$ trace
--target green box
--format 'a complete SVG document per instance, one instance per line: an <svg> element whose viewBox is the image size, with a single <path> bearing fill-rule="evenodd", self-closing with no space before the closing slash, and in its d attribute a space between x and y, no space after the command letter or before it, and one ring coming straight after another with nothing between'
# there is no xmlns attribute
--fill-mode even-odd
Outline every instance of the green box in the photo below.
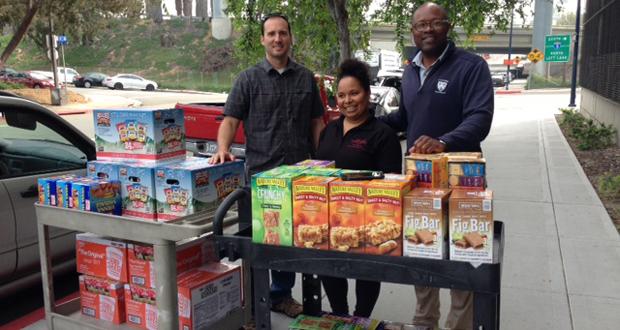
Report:
<svg viewBox="0 0 620 330"><path fill-rule="evenodd" d="M292 192L292 182L296 179L304 175L300 170L296 170L290 167L281 167L254 175L251 180L252 206L252 241L255 243L289 246L293 246L293 219Z"/></svg>
<svg viewBox="0 0 620 330"><path fill-rule="evenodd" d="M340 169L332 168L327 168L315 167L313 168L309 168L303 171L303 173L307 176L313 176L332 177L338 177L341 170Z"/></svg>

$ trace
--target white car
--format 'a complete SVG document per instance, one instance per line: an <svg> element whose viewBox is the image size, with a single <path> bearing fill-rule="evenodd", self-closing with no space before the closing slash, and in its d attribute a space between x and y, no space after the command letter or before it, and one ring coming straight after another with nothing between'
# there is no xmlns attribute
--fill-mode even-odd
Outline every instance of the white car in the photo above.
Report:
<svg viewBox="0 0 620 330"><path fill-rule="evenodd" d="M157 83L153 81L145 79L139 76L132 74L119 74L111 77L107 77L103 82L103 85L111 89L117 89L121 90L126 88L131 89L139 89L143 90L152 91L156 90L158 87Z"/></svg>
<svg viewBox="0 0 620 330"><path fill-rule="evenodd" d="M68 83L66 84L72 83L75 76L79 76L79 74L75 69L62 67L58 67L57 69L58 75L58 79L63 83Z"/></svg>

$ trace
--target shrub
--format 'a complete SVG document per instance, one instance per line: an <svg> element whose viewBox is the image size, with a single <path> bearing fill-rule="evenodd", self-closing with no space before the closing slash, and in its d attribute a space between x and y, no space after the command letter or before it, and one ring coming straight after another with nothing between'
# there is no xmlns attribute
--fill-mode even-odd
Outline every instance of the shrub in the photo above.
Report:
<svg viewBox="0 0 620 330"><path fill-rule="evenodd" d="M598 181L600 193L605 196L613 198L620 198L620 175L607 174L600 177Z"/></svg>
<svg viewBox="0 0 620 330"><path fill-rule="evenodd" d="M1 90L20 89L25 87L23 85L14 83L0 81L0 90Z"/></svg>
<svg viewBox="0 0 620 330"><path fill-rule="evenodd" d="M610 125L600 124L591 119L586 118L580 113L570 109L560 109L563 115L560 123L563 127L567 128L571 137L577 140L578 144L577 147L581 150L603 149L615 145L616 129Z"/></svg>

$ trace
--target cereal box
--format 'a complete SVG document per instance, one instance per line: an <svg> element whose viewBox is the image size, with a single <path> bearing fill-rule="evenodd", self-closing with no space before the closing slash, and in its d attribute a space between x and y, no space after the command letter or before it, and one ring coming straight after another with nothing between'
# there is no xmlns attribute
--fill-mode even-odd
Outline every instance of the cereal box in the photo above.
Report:
<svg viewBox="0 0 620 330"><path fill-rule="evenodd" d="M154 261L154 251L152 245L137 243L129 243L127 247L128 261L128 269L129 283L144 286L155 288L156 283ZM210 259L215 251L208 251L213 247L206 238L200 238L177 246L177 250L176 254L177 258L177 274L202 265Z"/></svg>
<svg viewBox="0 0 620 330"><path fill-rule="evenodd" d="M177 109L163 109L159 110L149 109L129 109L127 110L93 110L96 150L97 159L102 160L125 159L136 159L148 161L157 161L171 159L185 159L185 135L183 110Z"/></svg>
<svg viewBox="0 0 620 330"><path fill-rule="evenodd" d="M293 215L294 245L298 247L304 247L328 250L329 204L328 192L329 190L329 183L336 178L307 176L293 181Z"/></svg>
<svg viewBox="0 0 620 330"><path fill-rule="evenodd" d="M118 166L118 174L121 186L122 206L122 212L123 216L133 217L150 220L157 221L157 203L155 185L155 166L142 162L135 162L129 165L122 165Z"/></svg>
<svg viewBox="0 0 620 330"><path fill-rule="evenodd" d="M331 160L322 160L308 159L303 161L302 161L295 164L295 166L307 166L311 167L328 168L335 168L335 161Z"/></svg>
<svg viewBox="0 0 620 330"><path fill-rule="evenodd" d="M329 239L329 249L347 252L353 252L362 253L364 250L364 230L365 208L365 200L366 188L368 181L342 181L340 178L329 182Z"/></svg>
<svg viewBox="0 0 620 330"><path fill-rule="evenodd" d="M96 160L92 161L89 161L87 165L87 177L94 177L102 179L113 180L119 180L118 170L120 165L128 165L132 162L129 160L121 162L120 161L107 161Z"/></svg>
<svg viewBox="0 0 620 330"><path fill-rule="evenodd" d="M436 188L446 188L448 185L447 181L446 162L446 157L442 154L411 154L405 158L405 174L417 175L417 187Z"/></svg>
<svg viewBox="0 0 620 330"><path fill-rule="evenodd" d="M222 164L209 164L207 158L192 158L185 161L159 166L155 170L155 180L158 215L157 216L158 221L167 221L199 212L214 211L223 199L230 193L244 184L244 163L240 161L229 162Z"/></svg>
<svg viewBox="0 0 620 330"><path fill-rule="evenodd" d="M453 189L469 189L484 190L486 187L486 183L485 158L474 158L466 156L448 156L448 171L449 177L448 179L449 187Z"/></svg>
<svg viewBox="0 0 620 330"><path fill-rule="evenodd" d="M491 263L493 259L493 194L491 190L485 190L481 191L473 190L464 190L458 189L452 191L449 201L449 233L450 259L463 261L487 263Z"/></svg>
<svg viewBox="0 0 620 330"><path fill-rule="evenodd" d="M67 208L74 208L74 200L72 196L72 183L81 181L85 179L83 178L71 177L73 178L66 178L60 179L56 181L56 192L57 206Z"/></svg>
<svg viewBox="0 0 620 330"><path fill-rule="evenodd" d="M57 188L56 184L58 180L70 178L74 178L76 176L72 174L65 175L51 177L41 178L37 178L38 190L38 200L39 204L57 206Z"/></svg>
<svg viewBox="0 0 620 330"><path fill-rule="evenodd" d="M256 174L251 178L252 218L252 241L256 243L291 246L293 245L293 221L292 186L293 181L302 176L303 167L295 170L295 167L279 167L268 171Z"/></svg>
<svg viewBox="0 0 620 330"><path fill-rule="evenodd" d="M108 278L116 281L127 282L128 278L127 273L128 268L127 263L127 244L123 242L110 240L90 233L82 233L76 235L76 256L77 272L88 275L104 278Z"/></svg>
<svg viewBox="0 0 620 330"><path fill-rule="evenodd" d="M365 218L364 222L365 242L364 253L371 254L384 254L398 256L402 255L402 227L403 197L411 188L413 176L401 175L391 175L389 178L370 181L367 185L366 194Z"/></svg>
<svg viewBox="0 0 620 330"><path fill-rule="evenodd" d="M447 256L445 242L447 237L448 221L448 197L451 191L447 189L421 188L415 188L405 196L404 204L403 233L403 256L418 257L437 259L442 259Z"/></svg>
<svg viewBox="0 0 620 330"><path fill-rule="evenodd" d="M119 282L115 282L107 279L83 275L79 275L80 298L81 312L85 315L116 324L125 323L125 298L123 284Z"/></svg>
<svg viewBox="0 0 620 330"><path fill-rule="evenodd" d="M83 179L71 183L71 197L74 201L73 208L81 210L118 215L122 215L122 203L120 190L121 190L120 182L117 180Z"/></svg>

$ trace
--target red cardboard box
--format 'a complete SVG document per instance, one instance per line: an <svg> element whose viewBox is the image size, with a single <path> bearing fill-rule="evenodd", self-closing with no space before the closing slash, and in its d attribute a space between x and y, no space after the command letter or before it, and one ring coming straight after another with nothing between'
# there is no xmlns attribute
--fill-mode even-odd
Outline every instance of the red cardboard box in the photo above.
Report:
<svg viewBox="0 0 620 330"><path fill-rule="evenodd" d="M124 282L128 282L127 269L127 243L110 240L91 233L76 234L76 254L77 272L82 274L111 279L115 281Z"/></svg>
<svg viewBox="0 0 620 330"><path fill-rule="evenodd" d="M94 277L85 275L80 275L79 280L81 310L82 314L117 324L125 323L125 299L123 285L122 283L112 281L108 279Z"/></svg>

